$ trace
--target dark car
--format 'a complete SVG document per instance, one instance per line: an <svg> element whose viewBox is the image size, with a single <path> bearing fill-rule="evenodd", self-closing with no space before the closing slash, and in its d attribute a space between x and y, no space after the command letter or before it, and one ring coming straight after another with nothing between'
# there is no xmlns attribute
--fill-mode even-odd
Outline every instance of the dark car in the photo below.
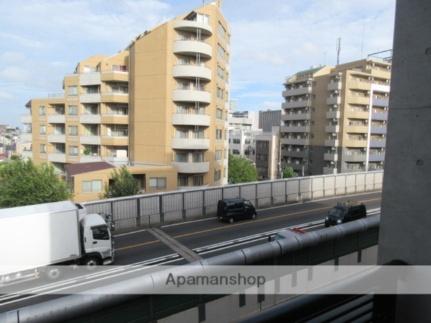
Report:
<svg viewBox="0 0 431 323"><path fill-rule="evenodd" d="M220 221L227 221L230 223L240 220L245 219L254 219L257 214L256 210L252 203L248 200L240 198L233 199L227 199L219 200L217 210L217 216Z"/></svg>
<svg viewBox="0 0 431 323"><path fill-rule="evenodd" d="M333 208L328 212L328 216L325 219L325 227L327 227L356 220L366 217L366 207L362 204L352 205L349 203L345 204L339 204Z"/></svg>

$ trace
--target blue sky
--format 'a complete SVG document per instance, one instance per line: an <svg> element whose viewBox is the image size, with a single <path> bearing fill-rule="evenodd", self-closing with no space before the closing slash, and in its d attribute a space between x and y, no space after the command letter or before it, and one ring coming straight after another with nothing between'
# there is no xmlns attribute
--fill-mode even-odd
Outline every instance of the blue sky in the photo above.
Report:
<svg viewBox="0 0 431 323"><path fill-rule="evenodd" d="M372 52L388 49L392 46L395 0L224 0L222 9L231 26L231 97L239 110L256 110L268 108L280 108L282 85L284 78L296 71L323 64L334 65L336 58L335 44L337 36L342 38L341 62L358 59ZM19 116L27 112L23 106L31 97L43 97L49 93L61 91L62 79L65 74L72 73L78 61L95 54L113 54L127 46L134 36L167 20L201 5L203 0L18 0L12 1L0 0L0 11L2 15L0 21L0 123L19 125Z"/></svg>

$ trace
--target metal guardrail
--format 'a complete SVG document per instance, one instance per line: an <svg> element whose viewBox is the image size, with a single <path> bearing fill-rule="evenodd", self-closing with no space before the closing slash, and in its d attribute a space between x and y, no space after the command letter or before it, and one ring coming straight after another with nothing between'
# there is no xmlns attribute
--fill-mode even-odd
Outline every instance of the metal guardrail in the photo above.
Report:
<svg viewBox="0 0 431 323"><path fill-rule="evenodd" d="M283 179L271 181L265 181L215 187L209 187L184 191L179 191L142 195L83 203L90 212L112 214L117 229L124 229L138 227L150 227L214 216L216 212L218 200L225 198L233 198L240 197L250 200L258 209L273 206L340 195L378 190L382 189L383 171L344 173L333 175L324 175Z"/></svg>
<svg viewBox="0 0 431 323"><path fill-rule="evenodd" d="M123 321L126 314L129 321L153 321L188 309L196 306L200 307L210 300L220 298L220 295L164 295L133 295L135 291L153 290L155 282L160 282L158 271L141 276L118 282L114 284L97 288L84 295L71 295L43 302L0 314L0 322L16 323L31 322L89 322L108 321ZM203 265L315 265L334 259L336 263L340 257L357 252L360 261L361 250L377 245L380 216L375 216L299 235L288 239L278 240L246 248L203 260L203 264L199 262L192 263L196 269L196 273L200 273ZM182 273L182 265L170 271L174 274Z"/></svg>

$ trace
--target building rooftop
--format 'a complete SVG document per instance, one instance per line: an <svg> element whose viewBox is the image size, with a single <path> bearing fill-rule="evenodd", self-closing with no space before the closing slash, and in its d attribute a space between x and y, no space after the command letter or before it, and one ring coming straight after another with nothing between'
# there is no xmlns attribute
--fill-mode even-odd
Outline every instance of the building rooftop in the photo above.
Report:
<svg viewBox="0 0 431 323"><path fill-rule="evenodd" d="M114 168L116 167L111 164L106 162L88 162L90 163L85 163L67 164L65 167L66 173L70 176L74 176L79 174L91 172L105 169Z"/></svg>

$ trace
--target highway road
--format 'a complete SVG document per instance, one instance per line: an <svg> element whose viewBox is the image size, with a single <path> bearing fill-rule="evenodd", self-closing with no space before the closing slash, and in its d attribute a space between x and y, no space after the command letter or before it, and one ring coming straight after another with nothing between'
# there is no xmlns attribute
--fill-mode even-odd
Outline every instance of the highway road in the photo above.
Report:
<svg viewBox="0 0 431 323"><path fill-rule="evenodd" d="M95 273L51 283L42 287L38 281L26 283L25 287L17 286L20 294L14 295L0 295L0 313L5 311L60 296L49 294L62 292L68 294L77 284L84 288L90 288L104 283L105 279L128 277L133 274L142 274L142 268L135 266L140 265L154 266L149 270L157 270L156 265L168 264L173 265L186 263L191 260L184 256L182 252L189 251L186 255L193 254L199 259L210 257L267 241L269 235L288 227L299 227L312 225L308 229L318 229L328 210L338 202L344 202L349 200L361 202L367 205L367 209L372 210L371 214L378 214L381 200L381 192L368 193L351 195L293 204L284 205L258 210L258 217L254 220L246 220L232 224L221 223L214 218L210 218L177 224L167 225L160 228L160 232L153 232L153 230L141 229L115 235L116 265L122 267L106 268L106 273ZM45 292L48 295L33 295Z"/></svg>

